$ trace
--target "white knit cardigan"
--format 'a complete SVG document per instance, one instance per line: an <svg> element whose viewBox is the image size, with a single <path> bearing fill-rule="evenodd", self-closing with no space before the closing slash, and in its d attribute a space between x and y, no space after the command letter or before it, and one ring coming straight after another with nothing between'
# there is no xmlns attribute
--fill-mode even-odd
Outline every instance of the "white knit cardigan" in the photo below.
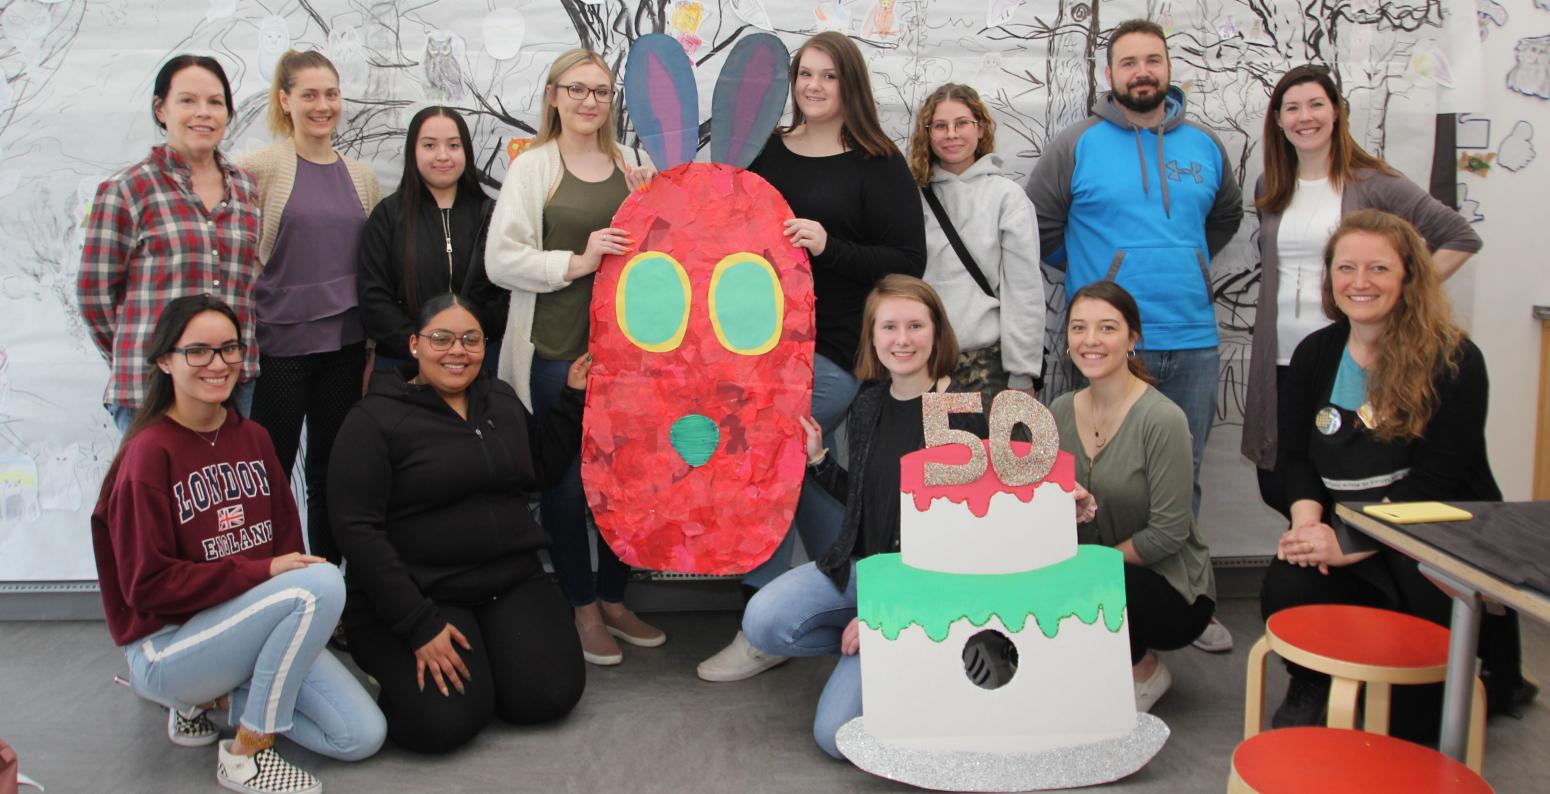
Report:
<svg viewBox="0 0 1550 794"><path fill-rule="evenodd" d="M282 214L294 186L297 153L293 139L288 137L280 142L237 159L236 165L254 176L257 182L261 207L262 227L258 251L260 268L266 265L273 251ZM368 216L381 198L380 182L370 166L339 154L349 173L364 212Z"/></svg>

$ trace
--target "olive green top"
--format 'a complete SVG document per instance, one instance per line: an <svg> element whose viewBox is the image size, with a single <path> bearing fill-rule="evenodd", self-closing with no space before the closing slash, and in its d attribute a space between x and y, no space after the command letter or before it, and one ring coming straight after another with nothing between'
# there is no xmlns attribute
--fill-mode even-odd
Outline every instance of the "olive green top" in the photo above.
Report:
<svg viewBox="0 0 1550 794"><path fill-rule="evenodd" d="M610 225L614 215L629 193L623 171L616 167L609 177L599 182L586 182L564 169L559 184L544 207L542 221L542 249L547 250L568 250L576 254L584 253L590 233ZM589 314L594 276L590 274L574 281L557 291L537 294L531 336L536 355L551 360L570 360L578 357L588 349Z"/></svg>
<svg viewBox="0 0 1550 794"><path fill-rule="evenodd" d="M1137 554L1191 604L1200 595L1216 599L1209 549L1203 540L1192 512L1193 470L1191 437L1184 412L1150 385L1135 402L1106 446L1091 460L1083 449L1074 414L1074 393L1063 394L1050 407L1059 431L1061 449L1074 456L1076 481L1092 493L1099 507L1094 521L1078 525L1079 543L1113 546L1130 539Z"/></svg>

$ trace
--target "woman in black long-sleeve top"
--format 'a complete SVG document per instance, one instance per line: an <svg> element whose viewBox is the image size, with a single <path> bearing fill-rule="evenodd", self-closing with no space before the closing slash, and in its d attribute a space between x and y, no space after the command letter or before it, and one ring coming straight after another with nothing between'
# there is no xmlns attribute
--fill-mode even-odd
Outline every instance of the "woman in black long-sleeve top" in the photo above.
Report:
<svg viewBox="0 0 1550 794"><path fill-rule="evenodd" d="M1405 612L1447 626L1451 600L1420 573L1415 562L1339 525L1332 508L1340 501L1501 500L1486 454L1485 433L1488 385L1484 356L1454 322L1425 243L1406 220L1368 208L1346 215L1324 250L1323 310L1335 323L1309 335L1294 351L1280 408L1278 469L1284 476L1292 519L1264 581L1261 596L1264 617L1293 606L1326 603L1366 605ZM1486 619L1481 640L1484 677L1492 706L1507 706L1522 687L1515 615ZM1434 738L1439 723L1440 687L1402 687L1393 700L1394 735L1419 740ZM1289 664L1293 680L1271 723L1276 727L1317 723L1328 691L1329 678Z"/></svg>
<svg viewBox="0 0 1550 794"><path fill-rule="evenodd" d="M470 740L495 714L516 724L549 721L568 713L583 693L584 674L581 650L566 601L543 572L536 553L549 539L527 511L527 495L553 485L579 451L584 387L591 360L585 357L572 366L564 393L541 425L533 422L509 384L478 375L484 355L482 328L466 299L448 293L426 301L407 349L414 361L374 376L369 393L349 414L337 438L331 465L330 513L335 536L347 562L348 602L343 620L352 655L361 668L379 681L389 738L412 751L447 752Z"/></svg>

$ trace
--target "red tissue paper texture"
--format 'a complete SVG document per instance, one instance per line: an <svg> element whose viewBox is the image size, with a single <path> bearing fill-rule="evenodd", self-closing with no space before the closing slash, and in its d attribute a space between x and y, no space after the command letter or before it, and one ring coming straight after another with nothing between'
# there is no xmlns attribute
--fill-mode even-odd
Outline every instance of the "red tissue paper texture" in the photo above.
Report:
<svg viewBox="0 0 1550 794"><path fill-rule="evenodd" d="M721 575L746 572L769 558L789 528L805 472L805 439L797 417L810 414L815 328L811 269L806 251L789 244L782 231L792 212L780 194L756 173L721 164L687 163L664 171L623 203L612 224L630 233L636 246L625 256L606 255L596 275L591 306L590 349L594 359L586 395L581 466L584 487L599 530L616 554L628 564L649 569ZM709 316L708 290L713 271L725 256L746 251L765 257L778 275L785 300L781 334L775 347L762 355L742 355L726 349L717 338ZM683 266L690 280L689 321L681 344L674 350L654 354L634 345L621 328L616 314L620 274L632 256L648 251L667 252ZM672 446L669 435L673 422L690 413L715 421L720 434L714 453L702 466L690 466Z"/></svg>

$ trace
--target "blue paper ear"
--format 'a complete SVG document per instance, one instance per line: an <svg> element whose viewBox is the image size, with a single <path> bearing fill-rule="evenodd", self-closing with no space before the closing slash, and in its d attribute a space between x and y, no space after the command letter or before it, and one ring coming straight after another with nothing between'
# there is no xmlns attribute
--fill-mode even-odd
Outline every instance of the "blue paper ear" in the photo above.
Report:
<svg viewBox="0 0 1550 794"><path fill-rule="evenodd" d="M757 157L783 113L789 86L788 66L790 55L780 39L769 33L756 33L737 42L721 69L713 96L711 141L712 161L745 168Z"/></svg>
<svg viewBox="0 0 1550 794"><path fill-rule="evenodd" d="M624 86L631 119L643 145L660 171L694 160L699 140L698 99L693 67L680 43L668 35L656 33L643 36L632 44L626 66Z"/></svg>

